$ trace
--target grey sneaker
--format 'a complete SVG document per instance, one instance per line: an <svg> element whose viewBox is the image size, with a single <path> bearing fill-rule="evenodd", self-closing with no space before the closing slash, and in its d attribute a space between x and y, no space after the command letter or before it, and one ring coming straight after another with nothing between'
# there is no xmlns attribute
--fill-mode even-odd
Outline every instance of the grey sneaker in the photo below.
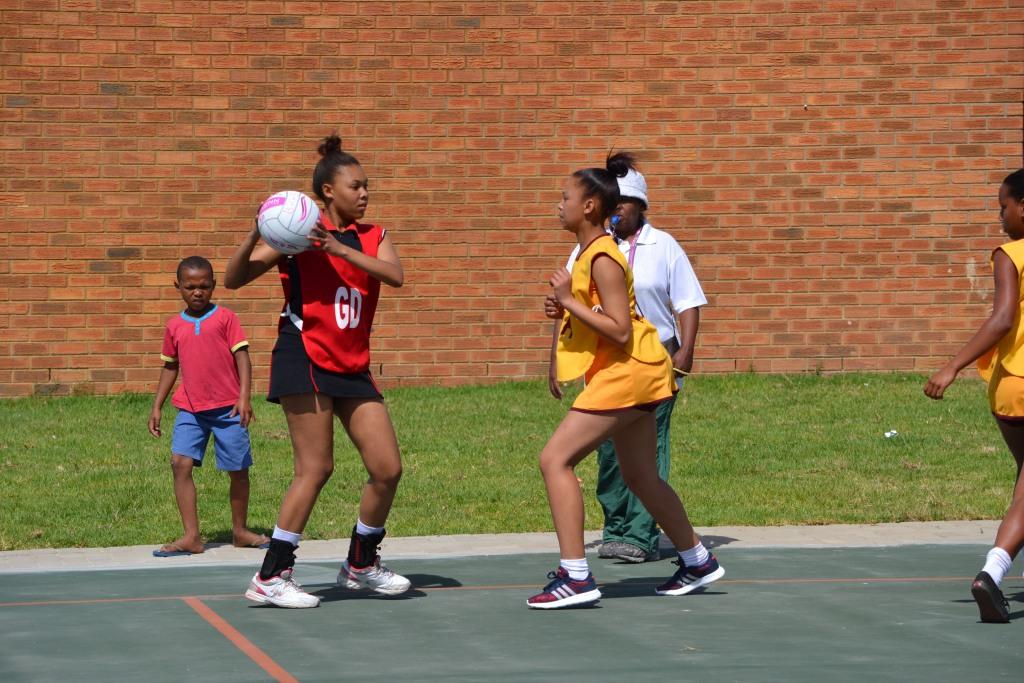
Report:
<svg viewBox="0 0 1024 683"><path fill-rule="evenodd" d="M612 556L616 559L631 563L642 563L656 560L660 558L660 553L657 549L649 552L631 544L623 543L618 543Z"/></svg>
<svg viewBox="0 0 1024 683"><path fill-rule="evenodd" d="M598 557L602 559L615 559L620 551L621 552L628 547L625 543L617 541L609 541L601 544L598 548Z"/></svg>

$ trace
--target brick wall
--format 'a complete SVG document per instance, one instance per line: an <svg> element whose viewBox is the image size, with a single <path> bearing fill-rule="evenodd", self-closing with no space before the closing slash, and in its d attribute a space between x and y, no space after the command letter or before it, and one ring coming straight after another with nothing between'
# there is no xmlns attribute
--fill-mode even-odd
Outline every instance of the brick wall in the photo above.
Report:
<svg viewBox="0 0 1024 683"><path fill-rule="evenodd" d="M927 369L969 337L991 300L986 251L1000 242L995 195L1000 178L1022 163L1024 4L1019 0L742 0L715 2L356 2L129 0L0 0L2 46L0 130L0 396L153 389L164 320L180 307L171 285L176 260L193 252L211 257L220 272L262 197L284 188L308 189L317 138L337 129L372 177L370 216L390 229L407 271L406 288L384 291L375 335L374 370L386 384L478 382L540 376L545 370L549 327L541 312L546 279L572 246L555 219L561 178L576 167L598 163L611 146L640 152L651 189L651 220L685 244L711 301L703 313L696 372ZM258 390L264 388L280 293L271 275L238 292L218 291L217 300L238 310L253 342Z"/></svg>

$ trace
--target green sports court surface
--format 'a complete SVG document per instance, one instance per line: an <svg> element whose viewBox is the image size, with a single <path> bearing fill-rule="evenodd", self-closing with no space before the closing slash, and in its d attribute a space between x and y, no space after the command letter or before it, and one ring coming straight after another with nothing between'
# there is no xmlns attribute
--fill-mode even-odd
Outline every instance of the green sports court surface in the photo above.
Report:
<svg viewBox="0 0 1024 683"><path fill-rule="evenodd" d="M653 588L676 568L667 560L635 566L594 559L591 563L605 595L597 607L557 611L528 611L523 601L541 586L556 557L542 554L392 561L392 567L411 578L414 589L397 599L334 588L335 564L300 563L296 577L324 600L317 610L288 610L254 605L240 597L254 568L234 566L1 574L5 589L0 607L0 681L245 681L276 680L528 681L571 680L838 681L891 680L922 681L1019 680L1024 676L1024 582L1015 577L1003 583L1016 624L980 624L967 587L987 547L934 545L891 548L717 550L727 576L705 592L681 597L655 597Z"/></svg>

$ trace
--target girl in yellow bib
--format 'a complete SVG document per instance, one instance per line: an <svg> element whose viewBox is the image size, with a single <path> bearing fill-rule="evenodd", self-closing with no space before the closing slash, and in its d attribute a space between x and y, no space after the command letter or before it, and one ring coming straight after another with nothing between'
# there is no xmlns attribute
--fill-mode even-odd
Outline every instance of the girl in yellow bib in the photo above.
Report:
<svg viewBox="0 0 1024 683"><path fill-rule="evenodd" d="M1024 543L1024 479L1020 476L1024 463L1024 325L1021 320L1024 301L1024 168L1005 177L998 194L1002 228L1011 241L1002 245L993 252L992 263L995 276L995 291L992 314L958 354L929 379L923 392L932 399L941 399L945 390L955 379L959 371L976 359L982 375L988 383L989 404L1004 439L1015 460L1017 469L1016 482L1011 503L999 527L993 548L988 552L984 566L972 583L971 589L983 622L1005 623L1009 621L1009 610L999 585Z"/></svg>
<svg viewBox="0 0 1024 683"><path fill-rule="evenodd" d="M655 591L660 595L684 595L723 577L725 571L703 546L674 490L657 476L654 408L675 392L672 364L654 326L637 314L631 269L603 225L620 199L616 177L625 175L629 166L622 158L611 156L606 167L577 170L565 182L558 213L563 227L575 235L581 250L570 274L560 267L549 280L553 290L544 303L547 317L563 320L557 348L557 374L559 382L584 377L587 384L540 454L540 463L560 549L560 565L543 591L527 600L530 608L553 609L596 602L602 596L586 562L583 538L584 519L583 498L573 468L606 439L613 439L623 478L679 550L679 570Z"/></svg>

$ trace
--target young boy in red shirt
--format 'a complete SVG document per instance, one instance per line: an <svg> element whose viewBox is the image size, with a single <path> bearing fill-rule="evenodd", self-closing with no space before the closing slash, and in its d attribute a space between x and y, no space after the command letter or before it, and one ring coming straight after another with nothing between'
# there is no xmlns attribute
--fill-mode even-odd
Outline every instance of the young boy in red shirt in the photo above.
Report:
<svg viewBox="0 0 1024 683"><path fill-rule="evenodd" d="M269 539L246 528L249 488L248 470L252 463L250 439L247 427L254 417L250 402L251 365L247 349L248 343L236 315L227 308L210 303L216 283L211 264L204 257L192 256L181 261L177 269L175 285L186 305L185 310L167 321L161 358L164 362L149 420L149 430L154 437L160 437L161 409L181 370L182 380L171 402L179 409L175 422L171 445L175 495L184 528L184 536L152 553L161 557L202 553L204 545L200 535L192 467L201 466L210 436L214 437L217 468L229 473L234 546L242 547L266 547Z"/></svg>

